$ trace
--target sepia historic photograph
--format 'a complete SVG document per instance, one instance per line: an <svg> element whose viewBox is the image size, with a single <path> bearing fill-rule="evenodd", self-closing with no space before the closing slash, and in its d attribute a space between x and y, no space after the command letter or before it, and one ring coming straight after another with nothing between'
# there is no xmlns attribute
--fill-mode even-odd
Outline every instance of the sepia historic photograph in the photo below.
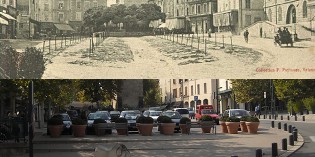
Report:
<svg viewBox="0 0 315 157"><path fill-rule="evenodd" d="M315 0L309 0L0 0L0 27L0 78L68 78L157 78L164 77L179 78L183 77L190 78L195 77L230 78L315 78L315 51L314 47L315 33Z"/></svg>

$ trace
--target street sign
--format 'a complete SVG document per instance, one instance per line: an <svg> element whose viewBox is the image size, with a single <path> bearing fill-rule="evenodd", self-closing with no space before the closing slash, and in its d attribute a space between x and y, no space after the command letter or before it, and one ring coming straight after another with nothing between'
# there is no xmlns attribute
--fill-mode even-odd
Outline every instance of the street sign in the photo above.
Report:
<svg viewBox="0 0 315 157"><path fill-rule="evenodd" d="M264 98L266 98L266 92L264 92Z"/></svg>
<svg viewBox="0 0 315 157"><path fill-rule="evenodd" d="M194 101L198 101L198 96L194 96Z"/></svg>

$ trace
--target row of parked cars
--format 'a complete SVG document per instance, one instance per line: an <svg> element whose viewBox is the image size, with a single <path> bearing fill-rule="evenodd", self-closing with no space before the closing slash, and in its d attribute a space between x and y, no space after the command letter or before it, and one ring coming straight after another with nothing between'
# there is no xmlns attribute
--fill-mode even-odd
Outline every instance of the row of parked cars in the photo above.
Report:
<svg viewBox="0 0 315 157"><path fill-rule="evenodd" d="M167 116L171 118L174 123L176 123L175 131L179 131L180 130L179 125L180 119L183 117L191 117L191 116L188 109L184 108L175 108L172 110L163 111L159 110L147 110L142 113L138 110L117 111L99 111L93 112L88 114L87 119L87 134L94 134L94 129L93 125L95 120L100 119L104 120L106 123L110 123L115 122L116 119L120 117L125 118L127 119L128 123L128 131L138 131L136 125L136 121L138 117L143 116L148 117L152 117L154 121L155 124L157 124L157 120L159 116ZM63 120L64 128L63 134L72 134L72 123L71 119L76 118L71 116L67 113L60 113L55 115L52 117L57 117L62 119ZM225 111L225 112L221 115L230 117L233 116L239 117L246 116L250 115L248 111L247 110L239 109L230 109ZM206 110L202 110L201 114L216 114L204 109ZM218 115L214 116L216 117L215 121L218 123L219 119ZM107 133L111 134L113 130L106 130ZM49 134L48 129L47 132Z"/></svg>

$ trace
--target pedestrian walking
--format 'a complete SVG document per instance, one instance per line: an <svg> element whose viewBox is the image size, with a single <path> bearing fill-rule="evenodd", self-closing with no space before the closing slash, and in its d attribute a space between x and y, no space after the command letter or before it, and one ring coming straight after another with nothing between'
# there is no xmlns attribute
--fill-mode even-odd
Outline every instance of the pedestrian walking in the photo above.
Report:
<svg viewBox="0 0 315 157"><path fill-rule="evenodd" d="M260 114L260 106L258 104L255 108L255 116L259 116Z"/></svg>
<svg viewBox="0 0 315 157"><path fill-rule="evenodd" d="M208 33L208 37L211 38L211 34L212 32L211 28L209 28Z"/></svg>
<svg viewBox="0 0 315 157"><path fill-rule="evenodd" d="M248 39L249 33L247 29L244 33L244 38L246 43L248 43Z"/></svg>

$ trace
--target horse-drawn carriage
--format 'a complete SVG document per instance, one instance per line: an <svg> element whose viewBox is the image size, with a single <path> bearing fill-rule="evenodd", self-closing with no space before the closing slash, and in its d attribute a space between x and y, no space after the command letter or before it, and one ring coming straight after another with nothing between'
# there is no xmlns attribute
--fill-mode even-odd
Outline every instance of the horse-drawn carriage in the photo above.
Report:
<svg viewBox="0 0 315 157"><path fill-rule="evenodd" d="M277 43L281 48L282 46L282 44L286 44L288 46L289 43L292 48L293 46L293 40L291 35L289 31L288 33L288 30L284 31L286 30L282 31L280 30L274 38L274 42L275 46Z"/></svg>

